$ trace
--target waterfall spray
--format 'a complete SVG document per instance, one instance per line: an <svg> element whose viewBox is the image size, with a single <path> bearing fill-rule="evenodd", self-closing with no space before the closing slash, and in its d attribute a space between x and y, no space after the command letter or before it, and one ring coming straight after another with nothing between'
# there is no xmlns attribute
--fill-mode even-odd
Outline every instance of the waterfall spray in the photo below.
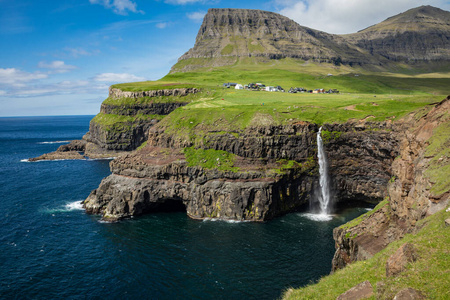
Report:
<svg viewBox="0 0 450 300"><path fill-rule="evenodd" d="M320 187L320 192L319 196L320 208L321 212L320 213L325 215L330 213L330 199L331 201L330 193L328 173L328 166L326 156L323 145L323 141L321 135L322 127L320 127L317 135L318 155L319 169L320 181L319 179Z"/></svg>

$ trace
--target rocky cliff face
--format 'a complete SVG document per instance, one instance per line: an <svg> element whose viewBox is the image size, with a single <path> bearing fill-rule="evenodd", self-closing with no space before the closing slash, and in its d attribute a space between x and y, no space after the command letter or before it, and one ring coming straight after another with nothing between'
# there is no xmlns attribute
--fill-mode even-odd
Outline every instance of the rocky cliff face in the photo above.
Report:
<svg viewBox="0 0 450 300"><path fill-rule="evenodd" d="M177 108L186 105L187 102L170 100L162 102L158 102L161 97L177 97L180 99L191 94L195 94L201 91L196 88L182 88L142 91L135 92L129 91L125 91L115 88L109 88L109 96L101 106L100 113L91 120L89 130L81 141L77 140L73 141L68 145L61 146L57 151L45 154L35 158L31 158L30 161L64 159L107 158L112 157L116 157L135 149L148 139L148 132L151 127L158 123L163 116L167 115Z"/></svg>
<svg viewBox="0 0 450 300"><path fill-rule="evenodd" d="M335 124L325 125L323 134L326 144L326 149L329 160L329 170L330 174L333 179L333 189L335 192L335 198L343 200L365 200L369 202L380 202L387 194L387 184L392 175L392 161L398 154L398 134L399 126L390 122L372 122L355 121L342 124Z"/></svg>
<svg viewBox="0 0 450 300"><path fill-rule="evenodd" d="M448 98L435 106L420 119L412 114L403 124L404 130L399 132L400 137L399 154L392 164L392 176L389 182L387 198L371 212L364 217L335 229L333 235L336 242L336 251L333 261L333 270L339 269L354 261L367 259L384 248L391 242L400 239L404 234L414 231L417 221L445 207L449 200L449 189L447 181L441 176L446 176L445 171L450 163L448 159L448 148L450 144L448 133L445 129L449 127L450 119L448 112L450 108L450 99ZM430 151L430 139L437 128L443 128L445 133L441 136L441 140L432 144L432 151ZM426 170L442 170L437 180ZM442 187L437 190L432 190L438 179ZM434 148L442 148L438 152Z"/></svg>
<svg viewBox="0 0 450 300"><path fill-rule="evenodd" d="M295 58L310 61L363 66L377 68L381 66L388 67L398 62L408 63L412 65L422 62L436 61L447 64L450 52L450 13L430 6L422 6L390 18L385 21L354 34L344 35L335 35L304 27L285 17L275 13L259 10L237 9L210 9L204 18L203 23L198 33L194 47L184 54L172 68L171 73L191 71L199 68L224 66L238 63L240 58L263 57L268 59Z"/></svg>
<svg viewBox="0 0 450 300"><path fill-rule="evenodd" d="M182 151L183 147L191 147L193 143L165 133L163 129L156 126L151 129L146 147L134 154L119 158L110 164L113 175L104 180L98 189L92 192L84 204L88 212L102 214L105 219L114 220L151 212L163 207L177 209L184 206L189 216L196 218L217 218L241 220L262 221L299 209L313 201L313 193L318 187L318 174L316 158L317 150L316 139L317 125L304 122L298 124L279 126L250 127L236 135L226 133L207 135L197 147L225 151L238 156L234 165L240 171L224 171L189 166ZM391 176L389 167L382 169L385 165L390 166L395 156L395 139L388 142L393 127L390 123L383 124L349 123L345 125L326 125L325 128L334 129L333 134L326 141L326 147L329 152L329 160L332 164L332 177L337 178L334 184L337 193L342 201L355 199L377 201L384 197L386 184ZM286 169L281 166L288 160L296 162ZM370 144L357 144L367 138L371 140ZM344 159L349 153L353 153L349 159ZM358 131L354 131L355 126L359 126ZM339 128L339 138L335 137Z"/></svg>
<svg viewBox="0 0 450 300"><path fill-rule="evenodd" d="M423 61L448 61L450 54L450 13L434 7L428 6L423 6L406 11L407 12L391 17L380 23L353 34L345 36L350 42L364 49L368 50L372 54L378 54L392 61L404 61L412 63Z"/></svg>
<svg viewBox="0 0 450 300"><path fill-rule="evenodd" d="M241 57L265 57L271 59L278 59L287 57L320 62L335 62L339 56L339 62L361 64L359 63L379 65L379 61L375 61L372 57L365 56L364 51L352 44L348 43L341 37L301 26L288 18L275 13L259 10L237 9L209 9L204 19L197 36L195 46L182 56L179 61L191 59L213 59L204 61L200 64L178 64L173 67L171 72L188 71L207 66L214 67L233 64Z"/></svg>

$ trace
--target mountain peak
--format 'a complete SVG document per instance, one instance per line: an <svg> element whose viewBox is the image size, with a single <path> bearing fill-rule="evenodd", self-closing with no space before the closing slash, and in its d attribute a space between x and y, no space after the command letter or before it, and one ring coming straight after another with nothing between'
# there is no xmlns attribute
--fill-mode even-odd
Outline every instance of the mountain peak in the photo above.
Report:
<svg viewBox="0 0 450 300"><path fill-rule="evenodd" d="M172 67L171 73L190 71L202 68L211 68L235 64L244 59L251 59L253 63L272 59L293 58L307 61L324 62L353 65L378 66L400 61L410 61L449 60L450 54L450 13L431 6L422 6L391 17L380 23L372 26L354 34L346 35L334 35L302 26L290 19L277 13L251 9L213 8L209 9L198 32L195 45L179 59L177 64Z"/></svg>

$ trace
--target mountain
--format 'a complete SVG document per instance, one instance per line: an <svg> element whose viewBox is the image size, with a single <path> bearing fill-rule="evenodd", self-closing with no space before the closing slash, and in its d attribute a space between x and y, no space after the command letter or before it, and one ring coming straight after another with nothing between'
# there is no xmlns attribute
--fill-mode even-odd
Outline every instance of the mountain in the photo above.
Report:
<svg viewBox="0 0 450 300"><path fill-rule="evenodd" d="M199 30L194 47L184 54L172 68L171 73L184 72L206 67L216 67L236 64L242 60L265 61L273 59L292 58L308 61L333 63L337 65L342 64L351 66L358 65L373 69L380 66L387 67L401 61L412 62L444 61L448 63L450 59L450 13L430 6L422 6L390 18L378 24L354 34L344 35L331 34L302 26L288 18L272 12L258 10L238 9L209 9Z"/></svg>
<svg viewBox="0 0 450 300"><path fill-rule="evenodd" d="M449 61L450 55L450 13L441 9L430 6L421 6L389 18L382 22L360 31L356 33L344 36L349 42L368 51L372 54L378 54L392 61Z"/></svg>

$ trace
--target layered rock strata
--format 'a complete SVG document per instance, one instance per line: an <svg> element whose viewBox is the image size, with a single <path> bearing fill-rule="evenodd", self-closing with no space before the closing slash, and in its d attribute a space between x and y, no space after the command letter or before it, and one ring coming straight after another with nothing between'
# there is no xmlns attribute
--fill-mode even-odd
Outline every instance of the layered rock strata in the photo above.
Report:
<svg viewBox="0 0 450 300"><path fill-rule="evenodd" d="M148 132L151 127L158 123L162 117L169 114L176 109L187 104L187 102L179 101L171 101L159 102L151 98L167 97L165 96L183 97L200 92L198 88L182 88L142 91L137 92L125 91L115 88L109 88L109 98L114 101L105 101L101 106L100 112L90 123L89 132L84 135L82 140L75 140L66 145L60 146L56 151L49 153L30 159L30 161L66 159L107 158L117 157L137 148L148 138ZM132 105L126 101L122 102L120 100L125 98L140 99L140 101L132 101ZM144 98L149 101L143 101Z"/></svg>
<svg viewBox="0 0 450 300"><path fill-rule="evenodd" d="M308 201L308 192L314 183L313 178L290 169L283 177L265 170L263 166L253 161L244 172L220 171L216 169L206 169L199 167L189 167L182 154L165 156L161 154L161 150L173 152L173 150L149 147L133 155L128 155L115 160L111 163L112 175L104 179L98 189L94 190L84 202L87 213L102 214L104 219L111 221L161 210L178 210L183 207L191 218L214 218L240 220L263 221L293 210L296 207Z"/></svg>
<svg viewBox="0 0 450 300"><path fill-rule="evenodd" d="M238 134L207 134L196 147L226 151L238 156L235 165L240 171L222 171L189 166L182 152L183 147L193 147L193 142L165 133L163 128L156 126L152 128L146 147L136 153L117 159L111 163L112 175L105 179L101 184L86 200L84 204L88 213L102 214L105 219L114 220L143 214L157 210L167 204L177 208L183 205L191 218L217 218L241 220L262 221L299 209L311 201L318 182L316 133L318 129L316 124L303 122L298 125L251 127ZM333 165L332 172L344 172L334 186L338 189L352 185L354 189L347 190L345 200L360 197L376 201L384 196L384 188L390 177L389 168L385 170L374 165L390 165L395 156L395 142L387 142L393 126L385 124L378 125L377 130L372 129L375 124L350 123L346 125L326 125L325 128L344 130L339 138L327 139L326 147L330 146L332 150L329 159ZM341 159L356 142L361 140L366 136L372 137L372 145L360 146L352 150L354 156L350 161ZM281 161L296 161L289 169L280 170ZM361 126L359 131L352 132L356 125ZM344 195L344 191L337 191L338 195ZM338 145L344 145L341 153ZM368 176L364 173L368 170L372 173Z"/></svg>
<svg viewBox="0 0 450 300"><path fill-rule="evenodd" d="M450 111L450 99L449 98L436 105L427 113L419 119L413 113L405 122L404 131L399 132L400 138L399 153L392 165L392 176L389 181L387 198L369 214L348 224L335 229L333 234L336 244L336 250L332 265L333 270L339 269L350 263L355 261L368 259L394 241L398 240L406 234L415 230L416 223L423 218L444 208L449 201L449 190L445 188L438 192L431 192L434 182L426 171L432 162L436 160L439 167L449 166L450 162L444 151L437 157L433 154L429 154L426 150L435 129L450 122L448 111ZM443 138L443 147L449 147L448 133Z"/></svg>

